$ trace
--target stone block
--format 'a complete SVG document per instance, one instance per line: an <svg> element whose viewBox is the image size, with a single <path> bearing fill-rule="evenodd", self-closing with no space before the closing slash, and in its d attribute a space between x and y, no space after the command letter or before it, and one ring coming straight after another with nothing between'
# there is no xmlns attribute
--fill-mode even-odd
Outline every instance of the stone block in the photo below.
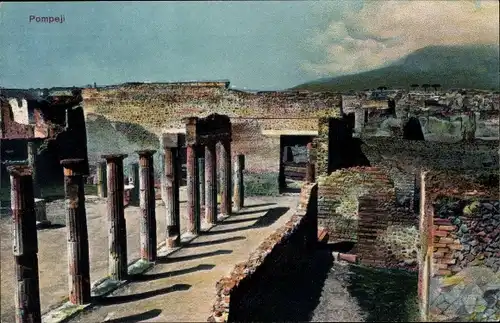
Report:
<svg viewBox="0 0 500 323"><path fill-rule="evenodd" d="M452 243L454 244L450 244L446 246L451 250L460 250L462 249L462 245L460 244Z"/></svg>
<svg viewBox="0 0 500 323"><path fill-rule="evenodd" d="M442 276L451 275L452 273L452 271L447 269L441 269L437 271L437 275Z"/></svg>

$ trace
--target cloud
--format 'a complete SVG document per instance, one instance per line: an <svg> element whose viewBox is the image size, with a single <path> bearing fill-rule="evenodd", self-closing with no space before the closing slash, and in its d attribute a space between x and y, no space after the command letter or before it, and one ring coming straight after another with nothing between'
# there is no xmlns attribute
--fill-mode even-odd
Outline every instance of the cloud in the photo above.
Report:
<svg viewBox="0 0 500 323"><path fill-rule="evenodd" d="M481 1L479 4L473 1L413 1L366 1L363 7L358 11L345 14L342 18L331 22L326 29L319 31L315 37L309 41L309 45L315 50L321 51L326 55L321 62L305 62L302 68L319 76L338 74L346 74L363 71L382 66L406 55L420 48L433 45L499 44L499 3L495 1Z"/></svg>

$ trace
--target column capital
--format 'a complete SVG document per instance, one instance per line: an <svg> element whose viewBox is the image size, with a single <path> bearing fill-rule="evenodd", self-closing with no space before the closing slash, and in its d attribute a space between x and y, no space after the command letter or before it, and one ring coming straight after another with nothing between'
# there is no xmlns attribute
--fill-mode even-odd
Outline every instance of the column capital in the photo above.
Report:
<svg viewBox="0 0 500 323"><path fill-rule="evenodd" d="M31 166L26 165L12 165L7 167L7 171L8 171L10 175L17 177L21 177L32 176L33 171Z"/></svg>
<svg viewBox="0 0 500 323"><path fill-rule="evenodd" d="M121 160L128 157L128 154L104 154L100 157L106 159L107 162L111 162Z"/></svg>
<svg viewBox="0 0 500 323"><path fill-rule="evenodd" d="M157 151L158 150L150 149L146 149L142 150L134 151L141 157L148 157L154 155Z"/></svg>
<svg viewBox="0 0 500 323"><path fill-rule="evenodd" d="M66 176L83 175L85 166L85 159L76 158L74 159L65 159L60 161L60 163L64 168L64 175Z"/></svg>

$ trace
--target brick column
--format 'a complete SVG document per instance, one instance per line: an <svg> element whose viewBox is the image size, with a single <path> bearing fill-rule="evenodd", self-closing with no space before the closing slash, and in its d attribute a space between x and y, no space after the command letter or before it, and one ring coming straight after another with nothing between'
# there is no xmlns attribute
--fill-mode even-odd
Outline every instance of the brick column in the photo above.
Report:
<svg viewBox="0 0 500 323"><path fill-rule="evenodd" d="M207 224L215 224L217 221L217 191L216 152L216 147L215 142L211 142L205 146L205 199L206 203L205 208L205 220Z"/></svg>
<svg viewBox="0 0 500 323"><path fill-rule="evenodd" d="M139 206L140 202L140 193L139 164L137 163L132 163L130 166L130 175L132 179L134 187L133 188L130 193L130 205L137 206Z"/></svg>
<svg viewBox="0 0 500 323"><path fill-rule="evenodd" d="M307 149L308 157L306 169L306 176L305 181L309 183L311 183L315 181L315 171L314 156L313 146L311 142L307 144Z"/></svg>
<svg viewBox="0 0 500 323"><path fill-rule="evenodd" d="M109 233L109 275L116 280L125 280L127 277L127 253L126 224L124 214L124 204L123 200L124 190L123 159L128 156L125 154L112 154L101 156L107 160L107 185L108 189L107 206Z"/></svg>
<svg viewBox="0 0 500 323"><path fill-rule="evenodd" d="M221 162L222 166L221 177L221 214L226 216L231 214L232 210L232 200L231 196L232 184L231 159L231 144L229 140L222 142L221 153Z"/></svg>
<svg viewBox="0 0 500 323"><path fill-rule="evenodd" d="M37 157L38 143L33 141L28 141L27 147L28 157L28 163L32 170L33 189L33 193L35 198L40 198L41 196L40 188L40 184L38 180L36 165L37 163Z"/></svg>
<svg viewBox="0 0 500 323"><path fill-rule="evenodd" d="M235 177L234 190L233 199L236 210L238 211L242 209L244 205L244 188L243 175L245 156L242 154L238 154L235 163L235 173L234 171Z"/></svg>
<svg viewBox="0 0 500 323"><path fill-rule="evenodd" d="M162 176L162 198L165 204L166 210L166 244L168 248L180 247L180 215L179 192L181 172L181 163L178 145L178 134L163 134L161 140L161 144L163 148L164 168Z"/></svg>
<svg viewBox="0 0 500 323"><path fill-rule="evenodd" d="M61 161L64 171L64 182L66 202L67 244L68 251L69 297L70 302L80 305L90 303L91 299L89 252L88 232L85 205L83 170L86 161L82 159L66 159Z"/></svg>
<svg viewBox="0 0 500 323"><path fill-rule="evenodd" d="M197 146L193 144L187 144L187 197L188 215L188 219L187 232L195 235L199 234L200 230L200 216L199 193L197 155Z"/></svg>
<svg viewBox="0 0 500 323"><path fill-rule="evenodd" d="M157 240L155 208L154 168L153 163L153 156L156 150L144 150L136 152L139 154L140 175L139 183L133 183L140 187L140 205L141 213L140 226L141 258L148 261L152 262L156 261L157 255Z"/></svg>
<svg viewBox="0 0 500 323"><path fill-rule="evenodd" d="M15 322L41 322L40 294L39 289L38 250L36 224L36 217L34 207L33 185L31 169L26 166L9 166L8 170L10 174L11 188L11 207L13 220L12 224L13 242L13 251L15 262L15 272L16 278L15 295Z"/></svg>
<svg viewBox="0 0 500 323"><path fill-rule="evenodd" d="M107 196L107 190L106 169L106 162L102 161L100 161L97 165L97 193L100 198L106 198Z"/></svg>

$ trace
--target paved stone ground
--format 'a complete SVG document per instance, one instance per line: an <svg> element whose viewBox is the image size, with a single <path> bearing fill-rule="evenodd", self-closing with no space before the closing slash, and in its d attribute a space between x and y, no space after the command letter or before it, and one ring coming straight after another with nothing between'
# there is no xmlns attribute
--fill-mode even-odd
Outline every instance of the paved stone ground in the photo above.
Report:
<svg viewBox="0 0 500 323"><path fill-rule="evenodd" d="M262 197L248 198L245 202L248 206L238 215L228 218L226 223L212 229L213 233L201 236L194 240L189 248L185 248L163 260L144 276L140 282L133 282L105 301L106 305L74 319L83 322L96 322L101 321L108 316L112 319L134 315L130 319L135 322L141 319L140 314L145 313L142 317L156 316L159 321L195 321L206 320L215 292L215 281L229 272L236 263L245 260L264 238L289 219L295 209L298 202L297 196L285 196L281 197ZM38 231L39 251L39 266L42 312L48 310L50 306L63 300L67 295L67 258L64 201L59 200L47 204L47 215L55 227ZM106 205L104 199L87 196L86 201L88 228L90 237L91 281L95 281L107 275L108 257ZM14 278L10 219L5 217L0 220L1 260L1 322L10 322L14 321ZM139 207L126 207L125 212L128 236L127 240L129 262L139 256ZM161 202L157 201L156 211L158 228L158 240L165 239L165 210ZM181 189L181 228L186 216L185 191Z"/></svg>

